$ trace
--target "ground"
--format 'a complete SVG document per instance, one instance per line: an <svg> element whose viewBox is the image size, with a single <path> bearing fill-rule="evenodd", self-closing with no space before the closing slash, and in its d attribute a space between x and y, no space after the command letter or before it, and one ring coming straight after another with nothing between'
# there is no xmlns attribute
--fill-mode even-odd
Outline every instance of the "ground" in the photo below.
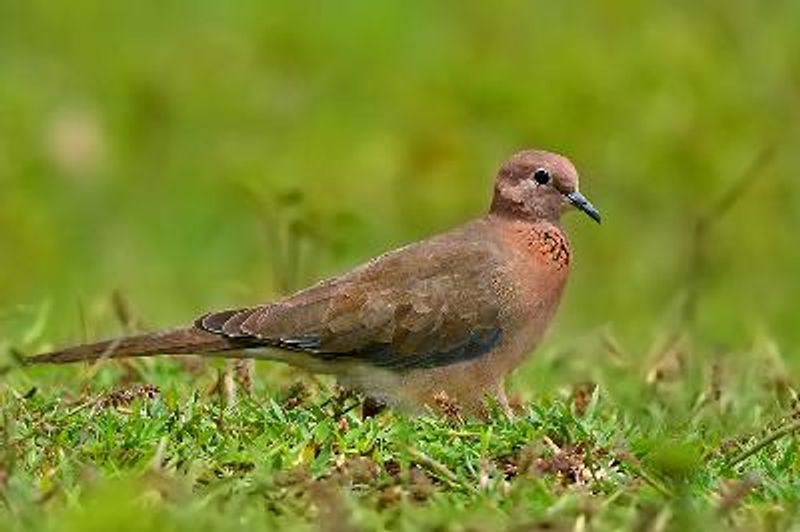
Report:
<svg viewBox="0 0 800 532"><path fill-rule="evenodd" d="M3 452L0 464L3 521L12 529L81 530L133 529L138 530L314 529L337 530L594 530L785 529L799 524L795 515L800 499L796 430L799 426L794 393L768 343L740 356L730 355L704 368L692 369L686 358L698 349L685 338L663 341L646 363L634 364L606 332L595 346L613 362L589 380L571 384L566 376L577 373L568 353L548 352L524 371L559 384L525 399L517 396L511 420L498 410L486 421L463 419L457 405L441 397L442 414L409 417L376 407L327 383L265 363L251 376L246 369L192 359L150 360L77 367L6 368L1 394Z"/></svg>

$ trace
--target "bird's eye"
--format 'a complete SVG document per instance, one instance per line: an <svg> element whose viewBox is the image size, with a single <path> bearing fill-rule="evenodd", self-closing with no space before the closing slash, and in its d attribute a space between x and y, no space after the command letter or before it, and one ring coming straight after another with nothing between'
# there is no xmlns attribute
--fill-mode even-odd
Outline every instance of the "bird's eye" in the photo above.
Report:
<svg viewBox="0 0 800 532"><path fill-rule="evenodd" d="M551 176L549 171L545 169L541 168L536 170L533 174L533 178L539 185L544 185L550 182Z"/></svg>

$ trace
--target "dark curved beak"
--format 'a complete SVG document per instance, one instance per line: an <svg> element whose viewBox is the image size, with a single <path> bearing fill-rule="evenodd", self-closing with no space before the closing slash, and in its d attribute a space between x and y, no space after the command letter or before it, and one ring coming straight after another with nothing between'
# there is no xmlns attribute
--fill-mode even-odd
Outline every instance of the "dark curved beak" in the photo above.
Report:
<svg viewBox="0 0 800 532"><path fill-rule="evenodd" d="M599 224L601 221L601 214L580 192L576 191L565 195L566 197L573 206L582 211Z"/></svg>

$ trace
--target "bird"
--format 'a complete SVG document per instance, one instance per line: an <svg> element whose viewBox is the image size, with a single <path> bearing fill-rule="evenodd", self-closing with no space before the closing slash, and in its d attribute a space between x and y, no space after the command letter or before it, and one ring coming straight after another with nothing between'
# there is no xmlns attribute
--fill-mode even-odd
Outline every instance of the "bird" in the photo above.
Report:
<svg viewBox="0 0 800 532"><path fill-rule="evenodd" d="M569 159L557 153L530 149L515 153L497 170L489 212L453 229L385 253L341 275L324 280L308 288L264 304L205 313L187 326L75 346L27 358L30 364L56 364L103 359L165 355L186 355L280 361L312 372L333 375L344 388L356 390L378 403L413 413L440 408L443 397L467 414L484 415L491 403L510 413L504 380L540 343L559 306L572 263L571 246L560 219L567 211L576 209L600 224L601 214L579 190L579 174Z"/></svg>

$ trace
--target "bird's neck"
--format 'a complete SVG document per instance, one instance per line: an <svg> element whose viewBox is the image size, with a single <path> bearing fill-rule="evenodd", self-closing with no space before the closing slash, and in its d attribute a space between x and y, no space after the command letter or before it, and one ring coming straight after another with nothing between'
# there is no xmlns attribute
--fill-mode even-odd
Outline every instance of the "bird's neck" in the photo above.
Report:
<svg viewBox="0 0 800 532"><path fill-rule="evenodd" d="M496 190L489 212L489 216L512 221L517 221L534 224L542 222L550 223L560 227L561 208L559 204L553 204L546 202L531 203L515 199Z"/></svg>
<svg viewBox="0 0 800 532"><path fill-rule="evenodd" d="M508 244L514 249L515 253L548 267L568 271L571 260L571 248L567 236L558 219L552 221L545 219L529 219L499 215L491 212L488 217L498 229Z"/></svg>

